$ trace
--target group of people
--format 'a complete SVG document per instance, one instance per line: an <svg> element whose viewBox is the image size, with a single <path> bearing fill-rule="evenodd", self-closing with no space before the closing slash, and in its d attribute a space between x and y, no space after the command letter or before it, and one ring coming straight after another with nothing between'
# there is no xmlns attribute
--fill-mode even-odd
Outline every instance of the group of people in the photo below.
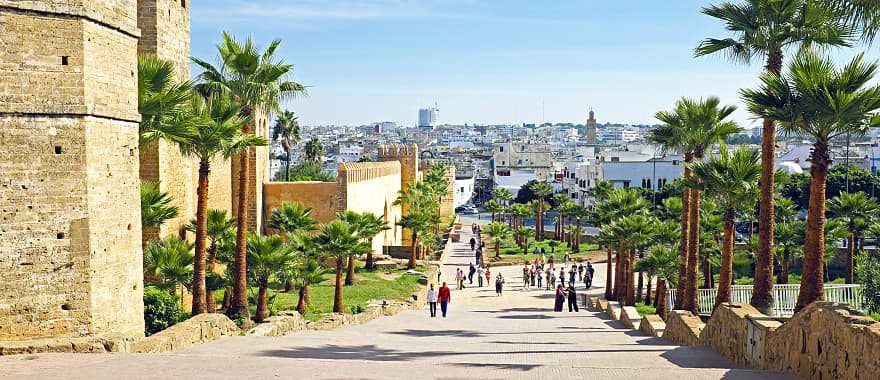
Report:
<svg viewBox="0 0 880 380"><path fill-rule="evenodd" d="M574 286L578 282L582 282L588 290L591 286L594 273L593 265L588 261L585 266L582 262L568 266L567 272L567 259L557 272L556 271L552 255L546 265L537 258L531 263L524 265L522 270L523 276L523 284L526 289L533 287L540 288L544 286L546 290L550 290L556 287L557 282L564 287L566 286L566 279L569 285Z"/></svg>

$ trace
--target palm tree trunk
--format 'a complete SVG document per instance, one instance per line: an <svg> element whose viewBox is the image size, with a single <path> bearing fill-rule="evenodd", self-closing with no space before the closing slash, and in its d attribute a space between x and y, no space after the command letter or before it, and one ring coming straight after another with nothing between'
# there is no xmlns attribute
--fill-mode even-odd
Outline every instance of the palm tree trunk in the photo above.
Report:
<svg viewBox="0 0 880 380"><path fill-rule="evenodd" d="M690 197L691 192L686 186L682 190L682 205L681 222L680 255L678 273L678 279L677 292L673 308L679 310L683 308L687 285L688 261L688 244ZM686 165L684 171L684 178L689 178L691 174L688 166L692 161L692 155L688 153L685 156Z"/></svg>
<svg viewBox="0 0 880 380"><path fill-rule="evenodd" d="M854 233L850 231L849 242L849 247L847 255L847 262L846 283L851 284L855 283L854 266L854 260L856 253L856 238Z"/></svg>
<svg viewBox="0 0 880 380"><path fill-rule="evenodd" d="M230 307L227 310L227 315L232 319L249 318L247 287L247 263L246 240L249 227L248 220L248 203L250 192L249 180L250 176L250 160L251 148L245 148L239 156L238 190L236 202L237 211L236 220L236 247L233 270L233 295ZM246 124L243 129L244 134L253 134L252 125Z"/></svg>
<svg viewBox="0 0 880 380"><path fill-rule="evenodd" d="M221 305L222 308L227 310L231 307L232 299L232 295L233 291L231 287L226 287L224 290L224 294L223 299Z"/></svg>
<svg viewBox="0 0 880 380"><path fill-rule="evenodd" d="M416 265L416 259L417 251L416 253L417 240L417 236L418 238L417 232L413 229L411 236L411 253L410 258L407 265L407 269L414 269Z"/></svg>
<svg viewBox="0 0 880 380"><path fill-rule="evenodd" d="M613 298L612 282L613 278L612 265L612 255L613 255L611 246L606 247L607 251L606 265L605 294L605 300L612 300Z"/></svg>
<svg viewBox="0 0 880 380"><path fill-rule="evenodd" d="M658 277L657 284L657 294L655 298L656 311L659 316L665 320L666 318L667 307L666 303L667 291L666 281L662 278Z"/></svg>
<svg viewBox="0 0 880 380"><path fill-rule="evenodd" d="M334 296L333 313L344 313L343 294L343 280L342 273L344 265L344 258L337 258L336 261L335 288L334 292Z"/></svg>
<svg viewBox="0 0 880 380"><path fill-rule="evenodd" d="M260 284L258 294L257 305L255 319L256 322L261 322L268 317L268 307L267 303L268 297L268 279L260 279Z"/></svg>
<svg viewBox="0 0 880 380"><path fill-rule="evenodd" d="M643 273L639 271L637 281L635 298L636 302L642 302L643 300L644 278Z"/></svg>
<svg viewBox="0 0 880 380"><path fill-rule="evenodd" d="M699 237L699 219L701 195L699 191L692 189L690 190L689 223L688 256L688 267L686 279L686 285L683 303L683 309L697 314L697 281Z"/></svg>
<svg viewBox="0 0 880 380"><path fill-rule="evenodd" d="M290 168L292 159L292 155L293 147L289 142L286 150L287 152L286 166L285 173L285 181L290 181L289 175L290 173Z"/></svg>
<svg viewBox="0 0 880 380"><path fill-rule="evenodd" d="M299 315L304 315L306 310L308 294L308 285L304 285L299 288L298 295L298 300L296 310L301 314Z"/></svg>
<svg viewBox="0 0 880 380"><path fill-rule="evenodd" d="M645 305L651 305L652 303L652 293L651 295L652 287L652 280L651 276L647 276L646 279L647 279L646 284L646 290L644 302Z"/></svg>
<svg viewBox="0 0 880 380"><path fill-rule="evenodd" d="M732 264L734 224L734 209L727 209L724 216L725 220L723 236L724 238L722 249L722 254L721 267L719 271L719 281L716 299L713 310L718 307L722 302L730 302L732 277Z"/></svg>
<svg viewBox="0 0 880 380"><path fill-rule="evenodd" d="M207 209L210 166L207 160L201 159L199 165L197 196L196 229L195 253L193 264L193 276L191 289L193 298L191 311L193 316L207 312L206 289L205 279L206 273L205 267L206 263L207 217Z"/></svg>
<svg viewBox="0 0 880 380"><path fill-rule="evenodd" d="M625 242L619 242L619 246L615 262L615 281L614 300L621 301L625 300L626 274L625 270L627 262Z"/></svg>
<svg viewBox="0 0 880 380"><path fill-rule="evenodd" d="M761 162L762 172L760 182L759 215L759 231L758 252L756 258L754 286L750 304L763 313L769 313L773 304L772 282L773 272L773 254L775 214L773 201L775 185L775 158L776 130L774 120L765 117L762 128L762 143ZM769 54L767 59L766 70L775 75L780 75L783 55L781 50L776 50Z"/></svg>
<svg viewBox="0 0 880 380"><path fill-rule="evenodd" d="M796 313L814 301L823 299L824 287L824 258L825 250L824 237L826 185L829 161L827 142L817 141L814 145L811 157L811 181L804 247L803 273L798 300L794 311Z"/></svg>
<svg viewBox="0 0 880 380"><path fill-rule="evenodd" d="M208 273L215 273L216 267L216 254L217 248L216 244L212 242L208 250ZM208 313L215 313L217 310L216 306L215 293L214 289L206 289L206 309Z"/></svg>
<svg viewBox="0 0 880 380"><path fill-rule="evenodd" d="M783 249L783 255L780 275L777 281L778 284L788 284L788 279L790 263L790 254L787 247Z"/></svg>
<svg viewBox="0 0 880 380"><path fill-rule="evenodd" d="M706 254L701 257L702 261L703 275L703 289L709 289L713 288L713 281L711 270L711 266L709 260L709 256L710 255Z"/></svg>
<svg viewBox="0 0 880 380"><path fill-rule="evenodd" d="M500 258L500 241L496 241L494 245L495 251L495 256L496 258Z"/></svg>
<svg viewBox="0 0 880 380"><path fill-rule="evenodd" d="M350 256L348 259L347 272L346 277L344 282L346 286L350 286L354 284L355 271L355 267L356 261L354 256Z"/></svg>
<svg viewBox="0 0 880 380"><path fill-rule="evenodd" d="M626 276L626 295L625 304L628 306L635 306L635 274L634 270L635 256L635 251L634 249L627 253Z"/></svg>

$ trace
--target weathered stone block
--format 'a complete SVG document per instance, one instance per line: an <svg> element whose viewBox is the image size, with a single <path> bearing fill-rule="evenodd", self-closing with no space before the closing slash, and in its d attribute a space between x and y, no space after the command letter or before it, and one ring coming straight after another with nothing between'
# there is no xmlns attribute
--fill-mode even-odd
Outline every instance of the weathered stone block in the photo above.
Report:
<svg viewBox="0 0 880 380"><path fill-rule="evenodd" d="M635 307L631 306L625 306L621 308L620 319L627 328L634 329L638 329L642 318Z"/></svg>
<svg viewBox="0 0 880 380"><path fill-rule="evenodd" d="M698 317L687 311L677 310L672 310L667 314L666 327L662 337L678 345L684 345L689 346L700 345L700 334L705 325Z"/></svg>
<svg viewBox="0 0 880 380"><path fill-rule="evenodd" d="M639 325L639 330L649 336L656 337L661 337L666 329L666 323L657 315L644 315Z"/></svg>

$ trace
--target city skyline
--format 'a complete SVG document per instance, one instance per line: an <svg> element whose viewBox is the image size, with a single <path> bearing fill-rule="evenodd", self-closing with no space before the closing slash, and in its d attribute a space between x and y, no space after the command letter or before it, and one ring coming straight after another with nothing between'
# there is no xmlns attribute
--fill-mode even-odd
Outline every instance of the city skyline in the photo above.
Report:
<svg viewBox="0 0 880 380"><path fill-rule="evenodd" d="M280 53L295 65L295 79L309 87L309 95L284 104L298 114L303 125L355 125L385 120L408 126L417 125L417 109L439 104L442 124L486 124L560 122L585 123L589 109L595 109L600 123L654 124L653 113L670 108L682 94L694 97L715 95L727 103L742 107L737 95L740 88L755 85L761 65L735 65L720 57L693 59L693 48L704 38L727 36L720 24L699 13L699 8L712 2L692 0L659 4L642 0L633 4L588 4L561 2L550 5L521 2L490 4L468 1L437 2L425 1L400 3L391 1L349 2L306 1L270 7L265 1L247 2L224 0L210 6L193 2L193 56L215 59L214 45L224 29L241 38L250 35L262 46L273 38L282 38ZM759 125L741 108L734 116L745 128Z"/></svg>

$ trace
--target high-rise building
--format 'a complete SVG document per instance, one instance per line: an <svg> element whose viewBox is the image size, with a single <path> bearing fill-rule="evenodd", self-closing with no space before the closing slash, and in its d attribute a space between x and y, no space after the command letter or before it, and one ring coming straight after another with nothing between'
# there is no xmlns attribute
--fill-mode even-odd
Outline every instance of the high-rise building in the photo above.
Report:
<svg viewBox="0 0 880 380"><path fill-rule="evenodd" d="M439 116L439 110L436 106L432 108L424 108L419 110L419 119L418 126L419 128L432 129L436 126Z"/></svg>
<svg viewBox="0 0 880 380"><path fill-rule="evenodd" d="M589 112L589 117L586 123L584 133L585 142L589 144L597 144L597 125L594 111L591 109Z"/></svg>

